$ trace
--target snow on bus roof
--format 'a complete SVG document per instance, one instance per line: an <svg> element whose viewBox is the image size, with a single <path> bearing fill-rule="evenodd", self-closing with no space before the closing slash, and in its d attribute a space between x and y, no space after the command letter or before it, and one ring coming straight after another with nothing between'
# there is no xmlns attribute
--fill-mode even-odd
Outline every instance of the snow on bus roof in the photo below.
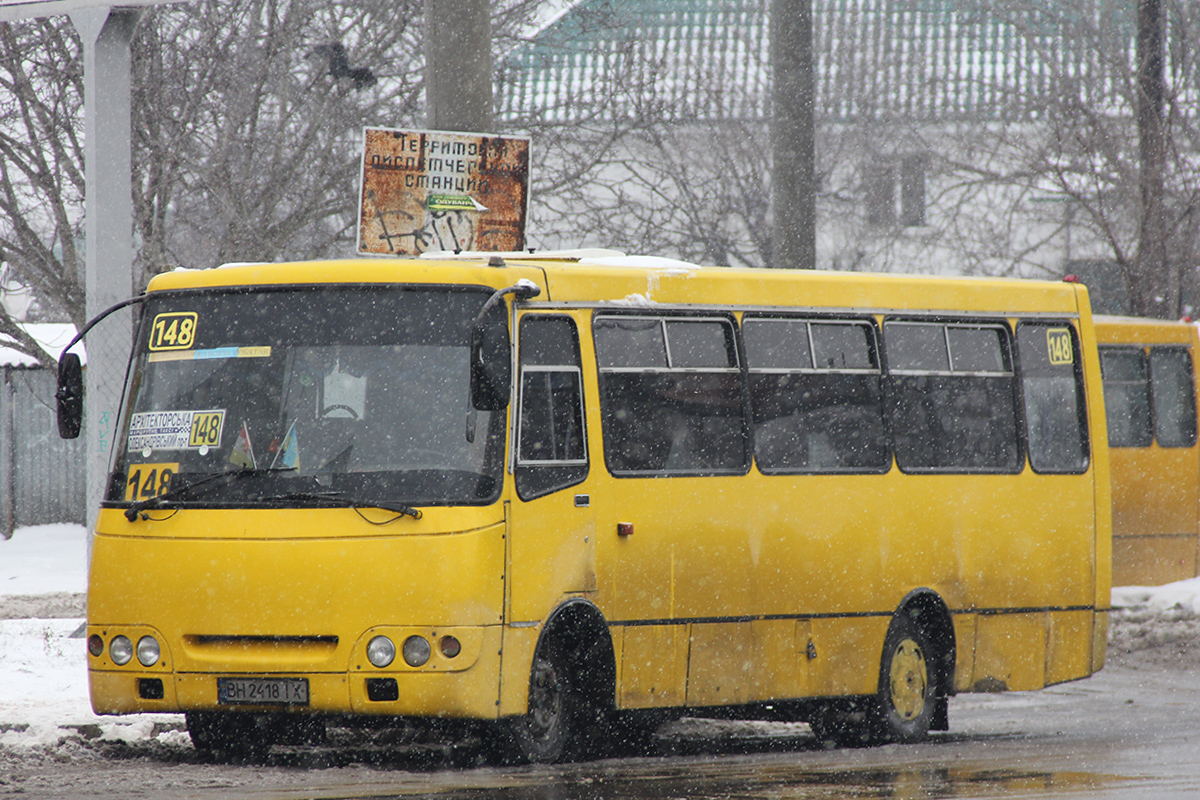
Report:
<svg viewBox="0 0 1200 800"><path fill-rule="evenodd" d="M673 274L690 274L701 266L693 263L671 258L645 255L621 255L617 256L588 257L579 261L580 265L597 266L624 267L661 270L669 271Z"/></svg>
<svg viewBox="0 0 1200 800"><path fill-rule="evenodd" d="M478 260L498 257L506 260L523 261L555 260L576 262L581 266L622 267L668 271L674 274L690 274L701 266L693 263L673 258L645 255L630 255L618 250L599 248L583 248L579 249L549 250L529 252L445 251L427 251L419 256L424 259L465 260Z"/></svg>
<svg viewBox="0 0 1200 800"><path fill-rule="evenodd" d="M522 251L427 251L418 256L423 259L452 260L488 260L497 257L507 260L574 260L578 261L609 257L626 257L622 251L599 248L581 248L579 249L547 250L530 252Z"/></svg>

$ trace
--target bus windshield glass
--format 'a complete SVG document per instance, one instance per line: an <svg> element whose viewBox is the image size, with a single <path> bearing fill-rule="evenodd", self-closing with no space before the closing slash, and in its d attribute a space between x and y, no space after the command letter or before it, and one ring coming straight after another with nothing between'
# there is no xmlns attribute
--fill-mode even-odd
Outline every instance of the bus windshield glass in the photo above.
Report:
<svg viewBox="0 0 1200 800"><path fill-rule="evenodd" d="M474 411L470 400L469 330L490 294L488 289L390 287L326 287L183 293L151 298L144 305L108 500L132 502L150 499L169 491L181 504L286 506L351 500L417 504L484 504L498 497L503 467L504 412ZM193 494L178 489L232 470L247 473L236 480L211 480ZM483 324L506 326L502 303Z"/></svg>

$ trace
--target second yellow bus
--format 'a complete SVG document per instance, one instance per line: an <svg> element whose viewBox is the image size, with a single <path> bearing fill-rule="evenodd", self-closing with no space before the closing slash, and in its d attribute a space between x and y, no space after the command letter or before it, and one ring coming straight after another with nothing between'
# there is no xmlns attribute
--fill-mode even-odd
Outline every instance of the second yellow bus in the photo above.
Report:
<svg viewBox="0 0 1200 800"><path fill-rule="evenodd" d="M1197 433L1195 354L1200 341L1195 323L1112 316L1097 316L1095 324L1103 375L1112 478L1113 512L1113 581L1116 586L1164 584L1197 576L1200 536L1200 444Z"/></svg>

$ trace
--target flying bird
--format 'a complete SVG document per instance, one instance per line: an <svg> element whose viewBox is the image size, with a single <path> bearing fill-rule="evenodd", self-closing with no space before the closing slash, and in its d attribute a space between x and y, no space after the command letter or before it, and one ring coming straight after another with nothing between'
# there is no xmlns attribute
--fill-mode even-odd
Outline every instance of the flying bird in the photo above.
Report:
<svg viewBox="0 0 1200 800"><path fill-rule="evenodd" d="M371 70L365 67L350 67L345 47L340 43L336 42L316 46L308 53L308 57L317 56L328 59L329 65L329 75L335 79L348 78L353 81L354 89L359 90L376 84L376 78Z"/></svg>

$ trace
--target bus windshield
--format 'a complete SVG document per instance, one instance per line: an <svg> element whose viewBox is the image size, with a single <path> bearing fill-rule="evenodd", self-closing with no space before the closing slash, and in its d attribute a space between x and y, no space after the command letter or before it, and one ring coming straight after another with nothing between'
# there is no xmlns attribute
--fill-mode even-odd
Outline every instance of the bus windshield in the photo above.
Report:
<svg viewBox="0 0 1200 800"><path fill-rule="evenodd" d="M347 499L422 504L483 504L498 497L503 467L504 412L474 411L470 400L469 329L491 291L412 287L319 288L181 293L152 298L144 306L108 501L140 501L230 470L250 473L237 481L209 481L202 494L175 493L181 503L286 506ZM502 305L484 324L506 326Z"/></svg>

